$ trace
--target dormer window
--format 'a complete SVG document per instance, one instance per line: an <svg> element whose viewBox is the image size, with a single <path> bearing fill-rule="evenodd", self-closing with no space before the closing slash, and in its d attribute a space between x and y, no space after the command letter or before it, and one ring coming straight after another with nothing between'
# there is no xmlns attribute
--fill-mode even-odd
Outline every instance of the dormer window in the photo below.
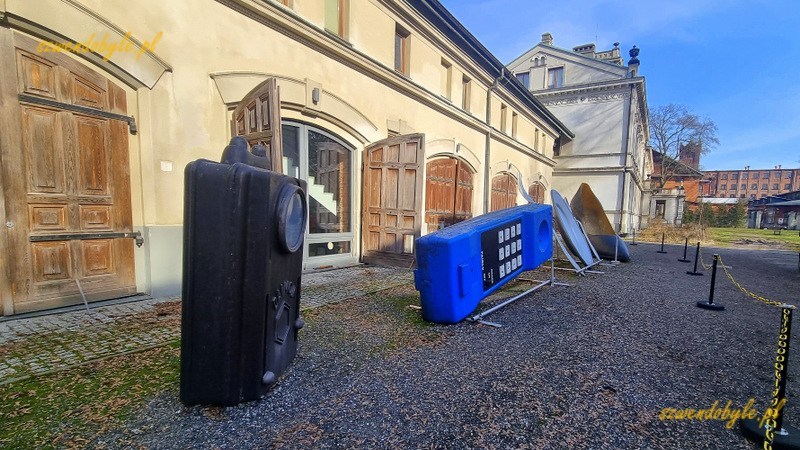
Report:
<svg viewBox="0 0 800 450"><path fill-rule="evenodd" d="M524 73L519 73L514 76L528 89L530 89L530 72L522 72Z"/></svg>
<svg viewBox="0 0 800 450"><path fill-rule="evenodd" d="M556 68L548 69L547 73L548 75L548 88L558 88L563 87L564 83L564 69L565 68L561 67Z"/></svg>

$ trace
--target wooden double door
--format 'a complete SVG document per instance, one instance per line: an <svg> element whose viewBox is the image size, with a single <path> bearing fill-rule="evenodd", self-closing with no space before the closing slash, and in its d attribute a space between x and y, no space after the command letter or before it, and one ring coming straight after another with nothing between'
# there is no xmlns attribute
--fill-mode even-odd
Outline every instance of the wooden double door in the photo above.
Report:
<svg viewBox="0 0 800 450"><path fill-rule="evenodd" d="M4 279L2 290L4 313L9 314L81 303L84 295L90 301L119 297L135 293L128 144L131 122L126 120L126 93L120 87L66 55L36 52L37 41L0 27L0 155L2 163L1 196L5 215L3 247Z"/></svg>
<svg viewBox="0 0 800 450"><path fill-rule="evenodd" d="M473 183L473 174L468 165L462 161L454 158L440 158L429 161L426 167L427 174L426 193L426 213L425 218L429 232L472 218Z"/></svg>
<svg viewBox="0 0 800 450"><path fill-rule="evenodd" d="M424 134L413 134L394 137L375 143L366 148L364 152L362 235L362 261L377 264L410 267L414 264L414 240L420 236L422 220L426 222L429 232L467 219L472 217L473 183L473 172L463 161L453 158L437 158L424 165ZM424 212L422 198L423 181L426 189Z"/></svg>
<svg viewBox="0 0 800 450"><path fill-rule="evenodd" d="M389 138L375 143L365 148L364 155L362 229L362 261L375 264L410 267L414 264L414 241L421 234L422 212L421 194L423 185L424 134L413 134Z"/></svg>

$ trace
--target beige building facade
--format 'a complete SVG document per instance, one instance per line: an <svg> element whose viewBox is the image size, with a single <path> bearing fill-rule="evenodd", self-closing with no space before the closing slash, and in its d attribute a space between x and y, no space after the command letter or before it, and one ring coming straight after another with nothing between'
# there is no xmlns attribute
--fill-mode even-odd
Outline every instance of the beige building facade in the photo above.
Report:
<svg viewBox="0 0 800 450"><path fill-rule="evenodd" d="M517 79L533 92L536 97L576 134L575 139L561 148L554 158L558 163L554 171L553 187L567 198L572 198L581 183L588 183L602 204L610 221L618 232L627 233L645 226L650 207L649 175L652 170L652 156L647 145L649 138L648 113L645 79L639 74L638 48L630 50L631 60L624 66L618 43L610 50L598 51L594 44L579 45L570 50L556 46L552 35L545 33L539 43L512 61L508 67Z"/></svg>
<svg viewBox="0 0 800 450"><path fill-rule="evenodd" d="M572 132L527 91L509 80L513 76L436 1L358 0L207 0L203 1L1 0L0 5L0 105L1 211L6 232L0 235L4 274L0 279L1 312L6 315L78 303L140 293L163 297L181 291L184 165L200 157L217 161L232 135L232 112L249 92L271 78L279 88L284 173L308 180L310 218L304 250L305 271L358 263L370 250L404 263L413 260L413 239L431 230L491 210L524 202L518 185L549 202L546 186L552 185L555 149L573 139Z"/></svg>

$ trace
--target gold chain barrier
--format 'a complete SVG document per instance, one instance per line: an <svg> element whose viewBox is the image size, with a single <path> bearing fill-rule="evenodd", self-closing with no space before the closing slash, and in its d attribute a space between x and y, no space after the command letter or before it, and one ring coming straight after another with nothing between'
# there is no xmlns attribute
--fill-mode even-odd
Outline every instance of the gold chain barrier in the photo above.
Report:
<svg viewBox="0 0 800 450"><path fill-rule="evenodd" d="M770 306L781 307L785 305L783 302L773 301L754 293L746 288L736 281L722 260L720 255L719 261L726 275L734 285L737 288L744 293L752 298ZM702 253L701 255L701 264L702 262ZM705 267L705 264L702 265Z"/></svg>
<svg viewBox="0 0 800 450"><path fill-rule="evenodd" d="M781 326L778 341L778 348L774 368L775 379L770 402L762 420L754 419L741 420L740 427L742 434L760 444L764 450L772 450L775 444L782 448L796 448L790 444L798 445L800 430L784 424L784 411L786 400L786 384L788 372L789 343L791 331L792 312L796 306L768 299L749 290L736 281L719 255L715 255L715 260L713 266L715 272L717 265L721 265L723 270L735 287L750 297L769 306L781 308ZM702 254L700 254L700 260L706 270L710 269L702 261ZM713 275L712 277L712 293L713 291Z"/></svg>
<svg viewBox="0 0 800 450"><path fill-rule="evenodd" d="M705 270L709 270L712 268L712 264L708 264L707 266L703 260L703 258L702 251L699 253L700 257L699 259L701 264L704 269ZM724 263L723 266L724 268Z"/></svg>

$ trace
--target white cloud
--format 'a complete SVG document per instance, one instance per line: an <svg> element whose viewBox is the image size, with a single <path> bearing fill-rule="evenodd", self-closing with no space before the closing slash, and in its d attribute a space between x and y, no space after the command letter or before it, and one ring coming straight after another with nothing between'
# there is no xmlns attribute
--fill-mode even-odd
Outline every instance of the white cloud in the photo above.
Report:
<svg viewBox="0 0 800 450"><path fill-rule="evenodd" d="M555 45L565 48L596 41L600 48L611 48L613 42L624 41L623 48L629 48L637 40L667 38L688 43L697 38L692 30L693 21L706 15L717 13L731 4L718 0L674 0L670 1L652 0L601 2L581 0L568 0L560 2L553 7L527 0L483 0L466 2L454 0L443 0L444 4L502 61L510 61L538 43L542 33L549 32L554 35Z"/></svg>

